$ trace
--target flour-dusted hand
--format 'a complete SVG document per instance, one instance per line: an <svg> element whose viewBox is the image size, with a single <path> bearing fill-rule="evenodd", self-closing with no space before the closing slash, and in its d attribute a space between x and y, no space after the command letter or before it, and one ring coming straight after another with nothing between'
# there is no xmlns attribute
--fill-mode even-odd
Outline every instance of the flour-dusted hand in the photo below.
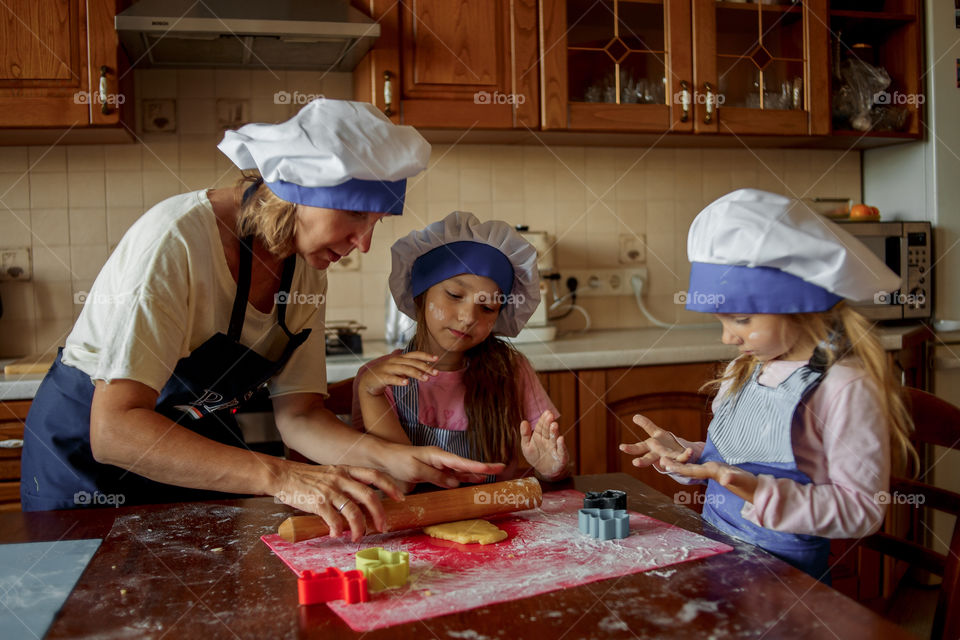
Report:
<svg viewBox="0 0 960 640"><path fill-rule="evenodd" d="M701 464L691 464L669 459L660 459L665 471L693 479L714 480L733 493L748 502L753 502L758 483L758 479L756 475L732 465L720 462L712 461Z"/></svg>
<svg viewBox="0 0 960 640"><path fill-rule="evenodd" d="M382 395L387 386L403 386L409 384L410 379L425 381L438 375L439 371L433 366L438 357L421 351L414 351L389 357L364 370L359 381L358 390L372 396Z"/></svg>
<svg viewBox="0 0 960 640"><path fill-rule="evenodd" d="M533 428L527 420L522 421L520 426L521 436L521 449L527 461L543 479L548 481L557 480L568 474L569 456L563 436L559 434L559 426L551 412L547 410L542 413Z"/></svg>
<svg viewBox="0 0 960 640"><path fill-rule="evenodd" d="M629 455L637 456L632 461L633 465L641 468L652 465L660 471L665 471L663 461L672 460L684 463L688 462L693 454L692 449L683 447L672 433L659 427L643 415L638 414L633 417L633 422L639 426L648 434L649 438L634 444L621 443L619 446L620 450Z"/></svg>
<svg viewBox="0 0 960 640"><path fill-rule="evenodd" d="M373 487L379 488L393 500L403 500L403 496L395 481L383 472L367 468L342 465L314 465L284 461L278 479L279 490L273 495L278 501L315 514L321 517L329 527L331 537L336 538L346 529L350 530L353 541L358 541L366 532L365 513L369 515L375 527L380 531L385 531L386 524L383 506Z"/></svg>

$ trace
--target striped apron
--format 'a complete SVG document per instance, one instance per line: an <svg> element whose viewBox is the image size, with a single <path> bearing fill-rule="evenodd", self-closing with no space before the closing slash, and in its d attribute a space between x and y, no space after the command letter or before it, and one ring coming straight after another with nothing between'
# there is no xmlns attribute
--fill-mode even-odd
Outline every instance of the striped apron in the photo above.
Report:
<svg viewBox="0 0 960 640"><path fill-rule="evenodd" d="M795 419L798 427L802 412L797 410L822 381L823 372L805 365L794 372L777 387L766 387L758 383L759 366L740 392L722 402L709 426L707 442L698 463L714 461L735 466L756 475L765 474L788 479L804 485L812 480L797 468L793 452L791 435ZM758 526L740 515L745 501L713 480L708 480L703 518L728 535L747 541L766 550L796 567L829 584L828 559L830 540L819 536L781 532Z"/></svg>

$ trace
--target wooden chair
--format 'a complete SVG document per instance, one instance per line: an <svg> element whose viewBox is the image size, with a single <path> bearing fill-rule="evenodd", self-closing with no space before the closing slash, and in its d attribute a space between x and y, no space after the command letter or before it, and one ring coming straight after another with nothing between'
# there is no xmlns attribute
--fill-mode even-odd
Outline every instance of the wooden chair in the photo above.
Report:
<svg viewBox="0 0 960 640"><path fill-rule="evenodd" d="M911 540L880 532L864 539L861 545L942 577L941 585L931 633L932 640L960 638L960 517L957 517L950 542L948 555L941 554ZM913 388L906 388L907 401L915 426L914 442L919 451L924 443L960 450L960 408L953 405L929 393ZM895 477L891 478L890 494L923 496L923 506L960 516L960 494L922 482L925 477L921 472L918 480Z"/></svg>

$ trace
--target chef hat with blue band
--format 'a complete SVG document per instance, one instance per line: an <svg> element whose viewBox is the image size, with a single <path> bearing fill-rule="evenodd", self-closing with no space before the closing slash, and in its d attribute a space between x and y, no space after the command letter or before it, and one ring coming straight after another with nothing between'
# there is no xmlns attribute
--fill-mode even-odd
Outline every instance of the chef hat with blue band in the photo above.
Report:
<svg viewBox="0 0 960 640"><path fill-rule="evenodd" d="M407 179L426 168L430 153L430 144L412 127L395 125L370 103L319 99L310 102L288 121L278 124L248 124L234 131L227 131L218 147L241 170L259 170L267 186L276 196L291 203L335 209L396 214L402 214Z"/></svg>
<svg viewBox="0 0 960 640"><path fill-rule="evenodd" d="M874 300L878 294L892 292L900 287L900 279L868 248L839 226L812 211L800 201L756 189L741 189L719 198L700 212L692 224L688 236L688 258L692 262L686 308L693 311L730 314L819 312L828 310L844 299L856 302Z"/></svg>
<svg viewBox="0 0 960 640"><path fill-rule="evenodd" d="M455 211L442 220L397 240L392 247L392 269L389 281L391 293L400 311L412 318L416 318L415 298L437 283L464 273L487 277L496 283L504 299L493 332L515 338L540 302L539 281L536 249L507 223L497 220L482 222L471 213Z"/></svg>

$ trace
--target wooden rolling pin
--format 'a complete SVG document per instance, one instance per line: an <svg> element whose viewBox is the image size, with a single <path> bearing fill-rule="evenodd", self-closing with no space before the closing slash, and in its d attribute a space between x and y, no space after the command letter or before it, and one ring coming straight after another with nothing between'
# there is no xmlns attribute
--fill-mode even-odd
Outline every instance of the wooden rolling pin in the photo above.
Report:
<svg viewBox="0 0 960 640"><path fill-rule="evenodd" d="M536 478L530 477L519 479L467 487L410 495L402 502L383 500L387 530L394 531L454 521L486 517L539 507L542 502L542 490ZM289 516L278 528L278 534L287 542L296 542L329 534L329 527L320 516ZM375 530L368 515L366 519L368 531Z"/></svg>

